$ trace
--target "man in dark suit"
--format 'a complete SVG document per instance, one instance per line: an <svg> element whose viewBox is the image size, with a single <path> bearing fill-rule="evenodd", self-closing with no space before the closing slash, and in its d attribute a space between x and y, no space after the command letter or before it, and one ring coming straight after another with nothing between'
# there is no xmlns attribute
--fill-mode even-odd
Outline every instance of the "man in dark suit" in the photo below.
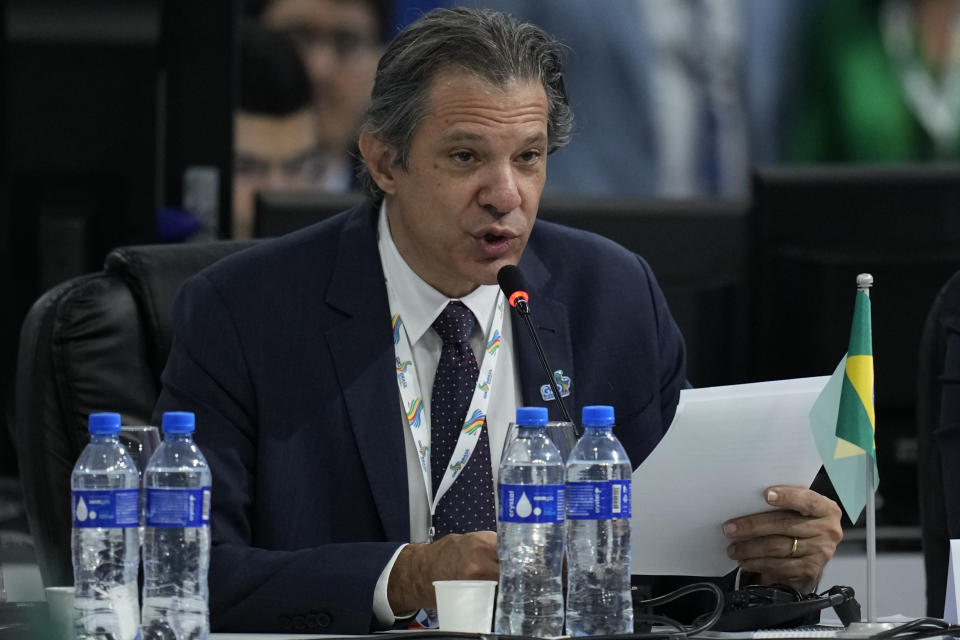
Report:
<svg viewBox="0 0 960 640"><path fill-rule="evenodd" d="M638 466L665 433L685 380L683 342L652 273L643 259L598 236L535 220L549 153L568 141L573 120L563 90L560 46L539 29L495 12L437 10L418 20L396 38L381 59L368 116L359 141L375 200L317 225L237 254L187 282L176 305L174 342L157 411L181 409L197 411L197 438L214 471L210 581L212 628L251 631L302 629L341 633L366 632L435 604L432 580L498 576L492 483L507 424L518 405L546 405L537 358L530 341L513 324L495 284L500 267L517 263L526 274L539 332L551 363L570 379L568 407L602 403L617 407L617 434ZM839 507L808 489L774 487L767 498L778 511L735 518L725 524L731 556L759 580L785 582L810 592L841 536ZM451 420L458 436L439 457L455 392L437 371L449 365L445 324L463 325L456 378L472 367L465 403Z"/></svg>

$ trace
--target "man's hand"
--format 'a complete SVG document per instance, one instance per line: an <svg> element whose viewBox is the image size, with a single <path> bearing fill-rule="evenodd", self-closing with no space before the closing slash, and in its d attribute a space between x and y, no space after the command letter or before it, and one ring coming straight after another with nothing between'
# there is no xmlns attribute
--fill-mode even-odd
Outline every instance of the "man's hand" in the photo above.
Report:
<svg viewBox="0 0 960 640"><path fill-rule="evenodd" d="M724 534L734 541L728 547L728 555L737 561L742 570L759 574L761 582L766 584L779 583L791 586L805 594L816 589L824 567L833 555L842 536L841 510L835 502L809 489L777 486L767 489L765 496L767 503L781 510L730 519L723 526Z"/></svg>
<svg viewBox="0 0 960 640"><path fill-rule="evenodd" d="M476 579L497 580L499 575L496 532L483 531L466 534L449 534L430 544L409 544L401 550L391 571L388 581L388 601L393 611L398 614L415 611L421 608L436 608L433 580Z"/></svg>

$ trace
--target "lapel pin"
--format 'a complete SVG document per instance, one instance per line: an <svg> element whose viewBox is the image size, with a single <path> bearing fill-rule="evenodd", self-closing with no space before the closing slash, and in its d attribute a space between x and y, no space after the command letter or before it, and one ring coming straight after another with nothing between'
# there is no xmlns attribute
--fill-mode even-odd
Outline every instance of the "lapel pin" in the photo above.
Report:
<svg viewBox="0 0 960 640"><path fill-rule="evenodd" d="M556 370L554 373L554 378L561 397L567 397L570 395L571 377L563 375L563 370ZM554 400L554 394L550 384L545 384L540 387L541 398L545 401L550 401Z"/></svg>

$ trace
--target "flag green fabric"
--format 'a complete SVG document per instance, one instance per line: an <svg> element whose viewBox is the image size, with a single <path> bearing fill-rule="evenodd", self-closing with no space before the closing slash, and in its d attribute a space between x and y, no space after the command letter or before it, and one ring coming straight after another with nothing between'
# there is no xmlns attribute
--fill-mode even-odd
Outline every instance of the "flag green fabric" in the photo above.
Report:
<svg viewBox="0 0 960 640"><path fill-rule="evenodd" d="M874 443L875 419L873 397L873 364L869 296L858 290L856 301L848 353L841 361L811 409L810 422L821 459L846 513L855 524L862 512L866 501L866 474L869 467L872 471L875 489L879 482Z"/></svg>
<svg viewBox="0 0 960 640"><path fill-rule="evenodd" d="M836 433L838 440L834 458L841 458L868 453L875 461L875 442L874 383L870 299L865 291L857 291L856 300L845 367L845 372L836 427Z"/></svg>

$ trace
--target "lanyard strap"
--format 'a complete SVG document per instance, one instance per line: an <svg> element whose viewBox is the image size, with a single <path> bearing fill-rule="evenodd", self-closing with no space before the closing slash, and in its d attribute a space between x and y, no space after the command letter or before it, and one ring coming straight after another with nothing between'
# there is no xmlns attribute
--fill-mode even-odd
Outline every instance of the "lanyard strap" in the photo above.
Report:
<svg viewBox="0 0 960 640"><path fill-rule="evenodd" d="M505 299L502 292L498 293L490 340L486 344L478 378L464 424L450 460L461 464L448 464L435 496L431 494L432 484L430 462L431 430L424 427L424 402L410 340L400 314L395 311L391 289L390 301L398 386L408 427L417 450L431 519L442 496L452 484L473 453L486 417L498 353L501 346L501 333L504 313Z"/></svg>

